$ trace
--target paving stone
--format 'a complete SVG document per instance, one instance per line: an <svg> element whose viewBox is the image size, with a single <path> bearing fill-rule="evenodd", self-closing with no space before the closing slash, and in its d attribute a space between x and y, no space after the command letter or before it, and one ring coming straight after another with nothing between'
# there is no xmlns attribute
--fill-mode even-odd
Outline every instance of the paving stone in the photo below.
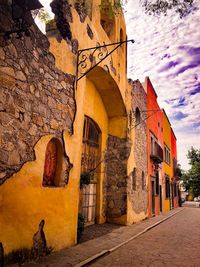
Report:
<svg viewBox="0 0 200 267"><path fill-rule="evenodd" d="M101 236L87 241L73 247L67 248L57 252L52 253L52 254L37 261L38 266L44 267L48 266L74 266L87 259L105 250L109 250L115 246L120 244L125 241L130 237L134 236L148 227L156 223L172 214L173 214L180 210L183 214L182 208L178 208L178 209L170 211L169 213L163 214L138 223L134 224L130 226L119 226L113 225L113 230L112 230L112 225L108 226L110 230L110 233L105 234ZM111 264L111 262L107 265L104 262L102 266L113 266L116 267L117 265ZM138 246L138 251L143 251L140 246ZM23 267L29 267L29 264L24 264ZM129 265L129 263L125 263L129 266L136 266L134 265ZM138 237L136 243L137 245L139 237ZM150 249L152 245L149 244ZM118 265L123 267L125 265ZM174 219L178 214L173 217ZM111 237L113 234L115 237ZM116 252L112 252L111 255ZM173 220L170 219L166 221ZM103 232L105 233L105 228ZM116 251L117 253L120 249ZM148 231L150 232L154 230ZM140 237L142 239L143 236Z"/></svg>

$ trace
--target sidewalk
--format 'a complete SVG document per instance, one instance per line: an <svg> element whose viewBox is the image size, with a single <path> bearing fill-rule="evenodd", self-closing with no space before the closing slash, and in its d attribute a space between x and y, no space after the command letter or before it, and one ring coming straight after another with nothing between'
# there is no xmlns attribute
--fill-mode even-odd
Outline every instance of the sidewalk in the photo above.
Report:
<svg viewBox="0 0 200 267"><path fill-rule="evenodd" d="M126 227L122 226L105 235L88 241L72 247L55 252L48 256L40 259L36 262L31 263L27 263L22 266L26 267L60 267L83 266L89 262L101 256L109 253L115 250L121 246L136 238L140 235L146 232L157 225L173 216L177 213L181 212L185 208L178 208L169 212L146 220Z"/></svg>

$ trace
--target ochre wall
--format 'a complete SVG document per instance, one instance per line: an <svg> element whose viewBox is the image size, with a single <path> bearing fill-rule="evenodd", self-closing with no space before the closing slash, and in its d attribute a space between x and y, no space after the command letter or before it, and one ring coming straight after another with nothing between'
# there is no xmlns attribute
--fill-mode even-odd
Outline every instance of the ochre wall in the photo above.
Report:
<svg viewBox="0 0 200 267"><path fill-rule="evenodd" d="M92 82L87 79L86 82L85 92L84 99L84 115L86 115L93 119L98 125L101 131L101 141L100 145L101 153L101 158L102 160L105 154L106 144L108 133L108 118L104 105L100 96L97 89ZM104 168L105 168L104 164L100 164L100 171L99 180L97 183L97 201L96 199L97 206L96 213L97 223L101 223L105 222L106 218L102 216L103 193L103 186L104 172L105 174Z"/></svg>
<svg viewBox="0 0 200 267"><path fill-rule="evenodd" d="M42 184L46 146L53 136L49 135L40 139L35 148L36 161L26 163L21 170L6 182L0 189L0 211L1 217L0 221L1 237L1 241L4 245L5 255L12 250L24 248L31 248L32 244L32 238L35 232L37 232L39 223L43 218L45 222L44 230L48 245L57 250L74 244L76 240L77 205L74 204L78 192L77 187L77 179L69 179L69 184L63 187L43 187Z"/></svg>
<svg viewBox="0 0 200 267"><path fill-rule="evenodd" d="M63 187L51 188L42 187L42 182L46 148L48 142L54 135L44 135L38 142L35 147L36 159L25 164L18 173L14 175L0 187L0 240L3 244L4 248L6 254L16 249L24 248L31 248L33 235L37 232L39 223L43 218L45 221L44 231L46 236L48 246L50 246L55 250L76 244L77 219L78 215L80 174L81 165L82 137L84 117L85 114L93 118L99 125L102 131L102 139L101 148L103 153L105 147L108 133L122 138L126 138L126 111L125 106L123 113L118 116L110 116L105 110L105 106L97 89L85 76L78 83L75 89L76 107L76 114L73 126L73 134L71 135L63 128L64 148L73 166L70 172L69 179L69 183ZM111 42L100 24L100 12L99 7L100 1L93 1L92 22L87 16L83 24L76 10L71 8L73 20L70 24L72 34L72 38L77 40L79 49L98 45ZM112 99L108 94L107 99L115 105L115 109L117 114L119 95L121 98L122 107L124 105L126 86L125 64L126 62L125 49L120 48L100 64L102 69L106 69L105 64L110 71L107 71L108 83L112 80L116 83L114 90L118 90L118 95L116 99ZM65 73L76 74L77 52L73 52L71 47L66 40L57 41L58 31L55 29L47 34L50 42L50 51L55 57L56 67ZM126 30L123 16L119 15L114 18L116 27L115 42L119 41L120 35L120 28L122 28L126 37ZM102 216L102 187L103 173L100 178L98 215L98 223L104 223L106 218ZM87 32L87 23L93 31L93 38L90 39ZM104 83L104 79L101 82L103 89ZM102 163L101 170L105 169Z"/></svg>
<svg viewBox="0 0 200 267"><path fill-rule="evenodd" d="M168 118L164 110L163 111L163 134L164 144L166 144L170 151L170 164L167 164L164 160L164 173L168 175L171 183L171 179L173 174L172 157L171 140L171 126ZM166 199L165 194L164 192L164 199L163 197L164 203L164 211L166 212L170 210L170 199Z"/></svg>
<svg viewBox="0 0 200 267"><path fill-rule="evenodd" d="M157 102L157 96L152 84L149 78L147 76L145 83L146 83L147 97L147 107L148 113L146 114L150 117L147 119L148 135L148 187L148 216L151 217L152 215L152 202L151 181L151 176L155 176L153 171L154 167L153 162L150 157L151 149L151 134L153 134L157 139L159 144L163 149L163 120L162 113L159 106ZM160 201L159 196L155 196L155 215L158 215L160 212ZM163 164L162 162L159 166L159 173L160 183L162 186L163 180Z"/></svg>

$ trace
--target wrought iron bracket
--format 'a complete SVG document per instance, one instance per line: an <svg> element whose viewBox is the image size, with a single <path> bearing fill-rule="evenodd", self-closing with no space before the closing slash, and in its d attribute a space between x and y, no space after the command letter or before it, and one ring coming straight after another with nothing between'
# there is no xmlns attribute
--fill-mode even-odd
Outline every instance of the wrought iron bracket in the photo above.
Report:
<svg viewBox="0 0 200 267"><path fill-rule="evenodd" d="M122 45L129 42L134 43L134 40L124 40L126 41L122 41L114 43L101 45L84 49L78 50L77 60L76 73L76 82L77 82L86 75L93 69L98 65L106 58ZM107 47L113 47L112 50L108 51Z"/></svg>

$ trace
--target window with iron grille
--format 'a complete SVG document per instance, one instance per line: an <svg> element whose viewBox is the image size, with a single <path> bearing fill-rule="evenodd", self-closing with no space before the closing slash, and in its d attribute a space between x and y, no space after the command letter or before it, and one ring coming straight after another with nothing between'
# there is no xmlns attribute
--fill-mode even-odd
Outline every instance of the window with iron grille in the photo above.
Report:
<svg viewBox="0 0 200 267"><path fill-rule="evenodd" d="M165 178L165 185L166 199L170 197L170 185L169 176L166 175Z"/></svg>

